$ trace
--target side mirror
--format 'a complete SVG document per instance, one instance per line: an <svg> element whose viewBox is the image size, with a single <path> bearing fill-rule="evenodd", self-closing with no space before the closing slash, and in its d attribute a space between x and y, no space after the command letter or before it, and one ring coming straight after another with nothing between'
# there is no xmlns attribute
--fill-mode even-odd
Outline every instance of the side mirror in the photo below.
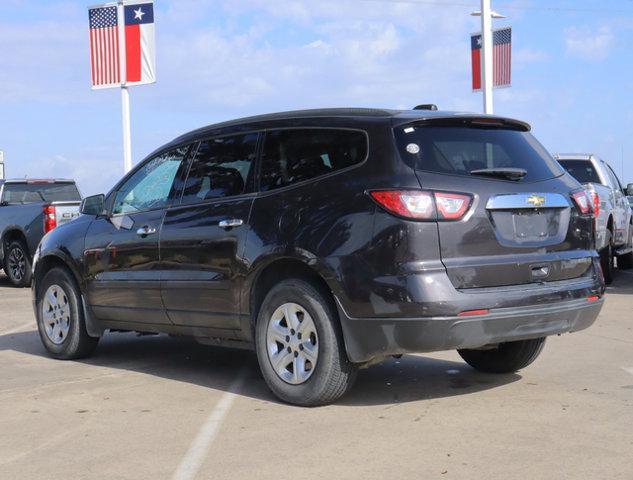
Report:
<svg viewBox="0 0 633 480"><path fill-rule="evenodd" d="M626 190L625 192L627 196L633 196L633 183L628 183L630 184L627 184Z"/></svg>
<svg viewBox="0 0 633 480"><path fill-rule="evenodd" d="M80 214L92 215L96 216L105 214L105 198L104 194L98 194L83 199L80 206Z"/></svg>

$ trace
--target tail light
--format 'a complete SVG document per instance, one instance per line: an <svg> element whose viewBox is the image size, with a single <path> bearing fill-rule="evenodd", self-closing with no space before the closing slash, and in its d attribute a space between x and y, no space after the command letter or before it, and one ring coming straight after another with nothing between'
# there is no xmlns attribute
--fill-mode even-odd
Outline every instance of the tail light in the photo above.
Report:
<svg viewBox="0 0 633 480"><path fill-rule="evenodd" d="M600 199L598 193L595 191L590 191L590 196L592 200L593 209L594 215L597 217L599 215L600 209Z"/></svg>
<svg viewBox="0 0 633 480"><path fill-rule="evenodd" d="M571 195L579 209L582 214L585 215L591 213L592 210L591 205L591 201L586 191L584 189L572 193Z"/></svg>
<svg viewBox="0 0 633 480"><path fill-rule="evenodd" d="M43 211L44 213L44 232L47 233L57 227L55 207L50 205L44 207Z"/></svg>
<svg viewBox="0 0 633 480"><path fill-rule="evenodd" d="M459 220L466 214L472 202L472 196L468 194L413 190L383 190L370 192L371 197L382 207L390 213L409 219L420 220Z"/></svg>

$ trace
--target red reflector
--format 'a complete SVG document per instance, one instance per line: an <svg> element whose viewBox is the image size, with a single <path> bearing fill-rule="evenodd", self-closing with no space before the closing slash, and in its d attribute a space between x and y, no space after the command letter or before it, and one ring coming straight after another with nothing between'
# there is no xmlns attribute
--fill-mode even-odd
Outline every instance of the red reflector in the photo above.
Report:
<svg viewBox="0 0 633 480"><path fill-rule="evenodd" d="M47 233L57 227L56 219L56 215L55 206L49 205L44 207L43 211L44 215L44 233Z"/></svg>
<svg viewBox="0 0 633 480"><path fill-rule="evenodd" d="M490 309L481 309L477 310L472 310L460 312L458 315L460 317L474 316L481 315L485 315L490 313Z"/></svg>
<svg viewBox="0 0 633 480"><path fill-rule="evenodd" d="M590 302L596 301L600 299L600 297L596 295L592 295L587 297L587 300Z"/></svg>

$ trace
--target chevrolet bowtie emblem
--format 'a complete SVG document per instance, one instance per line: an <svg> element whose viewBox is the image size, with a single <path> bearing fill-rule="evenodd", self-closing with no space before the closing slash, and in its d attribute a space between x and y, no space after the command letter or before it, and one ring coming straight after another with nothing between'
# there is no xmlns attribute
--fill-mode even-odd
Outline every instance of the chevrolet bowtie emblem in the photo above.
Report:
<svg viewBox="0 0 633 480"><path fill-rule="evenodd" d="M544 205L546 200L545 197L536 195L532 195L526 199L527 202L535 207L539 207Z"/></svg>

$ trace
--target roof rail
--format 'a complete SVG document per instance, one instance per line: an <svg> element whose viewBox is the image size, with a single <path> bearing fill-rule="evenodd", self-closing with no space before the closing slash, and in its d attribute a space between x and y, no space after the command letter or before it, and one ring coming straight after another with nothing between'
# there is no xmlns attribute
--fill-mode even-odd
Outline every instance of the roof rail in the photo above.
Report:
<svg viewBox="0 0 633 480"><path fill-rule="evenodd" d="M434 104L423 104L415 106L413 110L426 110L437 111L438 109L436 105Z"/></svg>

